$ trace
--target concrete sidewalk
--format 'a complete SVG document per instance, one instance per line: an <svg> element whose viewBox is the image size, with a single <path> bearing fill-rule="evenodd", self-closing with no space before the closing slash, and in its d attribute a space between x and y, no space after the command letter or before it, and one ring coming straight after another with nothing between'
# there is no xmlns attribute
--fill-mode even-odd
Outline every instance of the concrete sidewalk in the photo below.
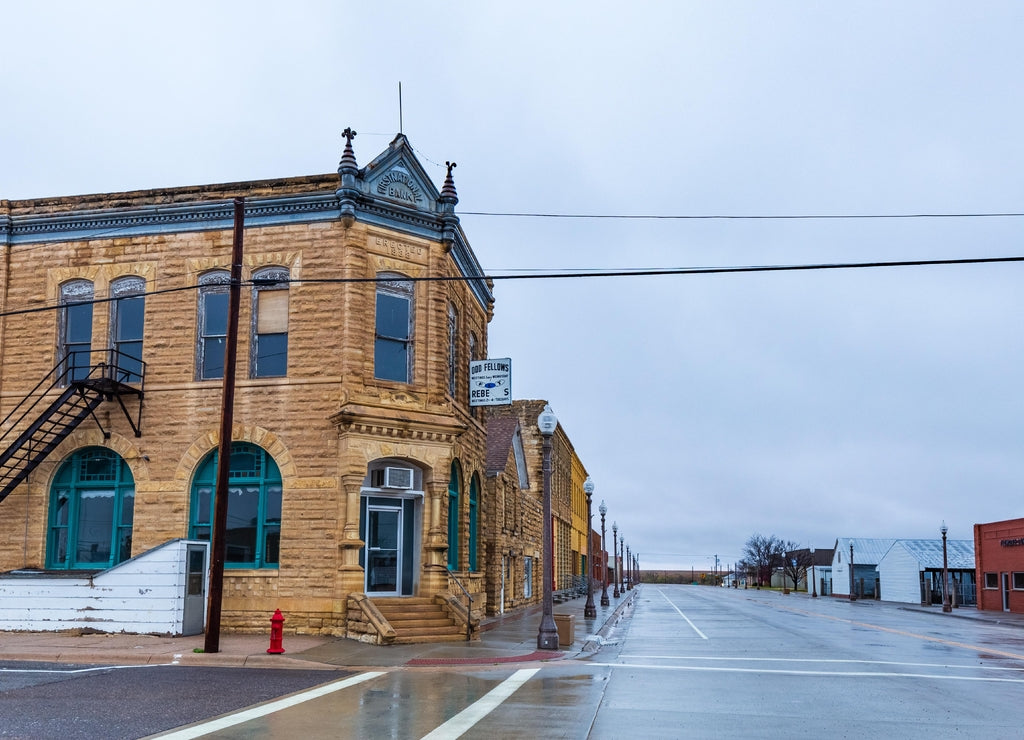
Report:
<svg viewBox="0 0 1024 740"><path fill-rule="evenodd" d="M0 660L116 665L169 664L233 667L261 667L315 669L335 669L348 666L375 667L430 665L488 664L562 659L586 654L597 649L602 639L622 617L639 591L638 587L611 601L608 607L600 607L600 593L593 595L598 617L590 621L583 618L585 597L554 605L554 614L575 616L575 638L572 645L557 651L537 651L537 636L541 615L539 605L518 613L486 619L481 626L481 639L477 641L407 645L374 646L343 638L285 634L283 641L284 655L268 655L270 621L265 635L221 634L218 653L203 653L204 635L181 637L123 634L90 634L31 632L0 632Z"/></svg>

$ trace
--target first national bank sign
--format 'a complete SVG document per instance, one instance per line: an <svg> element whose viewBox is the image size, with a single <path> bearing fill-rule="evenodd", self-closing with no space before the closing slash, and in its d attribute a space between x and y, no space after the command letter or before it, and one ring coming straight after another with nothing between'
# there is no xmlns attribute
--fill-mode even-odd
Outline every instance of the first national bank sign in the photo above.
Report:
<svg viewBox="0 0 1024 740"><path fill-rule="evenodd" d="M485 406L508 405L512 404L511 385L511 358L506 358L470 361L469 401L471 406Z"/></svg>

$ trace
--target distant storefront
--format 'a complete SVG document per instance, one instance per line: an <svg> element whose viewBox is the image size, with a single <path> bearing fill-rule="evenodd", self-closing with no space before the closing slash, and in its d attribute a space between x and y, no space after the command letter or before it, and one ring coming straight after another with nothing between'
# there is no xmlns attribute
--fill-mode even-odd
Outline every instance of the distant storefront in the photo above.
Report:
<svg viewBox="0 0 1024 740"><path fill-rule="evenodd" d="M978 608L984 610L1005 611L1024 613L1024 518L974 525L976 561L978 584Z"/></svg>

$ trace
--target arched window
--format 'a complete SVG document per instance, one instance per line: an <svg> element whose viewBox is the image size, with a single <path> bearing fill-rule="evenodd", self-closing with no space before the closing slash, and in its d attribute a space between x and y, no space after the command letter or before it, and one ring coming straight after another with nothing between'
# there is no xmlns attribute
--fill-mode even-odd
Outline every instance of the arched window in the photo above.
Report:
<svg viewBox="0 0 1024 740"><path fill-rule="evenodd" d="M253 272L252 315L250 377L284 377L287 373L289 310L289 272L285 268L273 267Z"/></svg>
<svg viewBox="0 0 1024 740"><path fill-rule="evenodd" d="M470 571L478 571L478 531L479 509L479 480L478 475L474 474L471 481L469 502L468 565Z"/></svg>
<svg viewBox="0 0 1024 740"><path fill-rule="evenodd" d="M376 298L374 364L374 378L409 383L412 378L413 356L412 334L413 326L413 283L399 275L385 273L378 275Z"/></svg>
<svg viewBox="0 0 1024 740"><path fill-rule="evenodd" d="M227 328L230 274L226 271L212 271L203 274L199 279L200 288L198 298L196 363L196 379L201 380L223 378Z"/></svg>
<svg viewBox="0 0 1024 740"><path fill-rule="evenodd" d="M455 398L457 393L458 361L458 312L454 305L449 304L448 309L448 390L450 397Z"/></svg>
<svg viewBox="0 0 1024 740"><path fill-rule="evenodd" d="M102 569L110 567L131 557L134 502L134 479L126 463L118 454L105 447L90 447L74 452L59 468L51 488L46 564L49 569Z"/></svg>
<svg viewBox="0 0 1024 740"><path fill-rule="evenodd" d="M448 492L449 496L448 507L448 570L458 570L459 566L459 508L460 472L458 462L454 460L451 465L450 478Z"/></svg>
<svg viewBox="0 0 1024 740"><path fill-rule="evenodd" d="M110 346L115 350L114 363L122 372L118 379L124 382L139 382L142 376L142 356L144 332L145 292L145 279L135 276L129 276L116 279L111 284L110 324L111 342Z"/></svg>
<svg viewBox="0 0 1024 740"><path fill-rule="evenodd" d="M92 282L85 280L72 280L60 286L60 299L61 307L59 318L57 355L62 365L61 371L66 374L62 380L69 382L84 379L88 374L91 367L91 344L94 292Z"/></svg>
<svg viewBox="0 0 1024 740"><path fill-rule="evenodd" d="M234 442L231 446L231 454L229 476L225 566L237 568L277 568L279 563L279 549L282 506L282 482L279 469L271 456L261 448L248 443ZM190 536L195 539L211 540L217 468L217 450L208 455L199 466L192 485L190 524Z"/></svg>

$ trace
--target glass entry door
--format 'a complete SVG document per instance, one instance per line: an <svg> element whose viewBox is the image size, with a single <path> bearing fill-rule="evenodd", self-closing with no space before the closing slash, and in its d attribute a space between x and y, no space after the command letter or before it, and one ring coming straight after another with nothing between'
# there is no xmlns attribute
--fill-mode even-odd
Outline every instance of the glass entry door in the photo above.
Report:
<svg viewBox="0 0 1024 740"><path fill-rule="evenodd" d="M369 505L367 509L365 538L367 558L365 571L366 575L365 593L380 595L400 595L401 574L402 512L401 507Z"/></svg>

